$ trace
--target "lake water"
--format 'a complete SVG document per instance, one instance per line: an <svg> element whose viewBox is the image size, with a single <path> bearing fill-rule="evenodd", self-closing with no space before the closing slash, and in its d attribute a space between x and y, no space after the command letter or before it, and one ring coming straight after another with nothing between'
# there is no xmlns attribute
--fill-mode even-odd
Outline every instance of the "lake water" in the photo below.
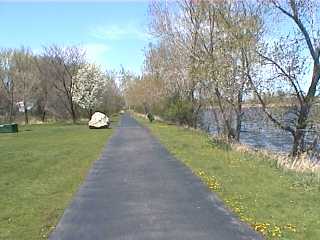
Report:
<svg viewBox="0 0 320 240"><path fill-rule="evenodd" d="M293 140L293 138L291 134L276 127L274 125L264 114L259 108L246 108L244 112L242 119L242 126L240 136L240 142L254 148L271 150L275 152L288 153L291 151ZM216 125L215 117L211 110L208 110L203 113L201 124L201 128L214 135L218 133L218 129ZM283 120L289 124L293 117L292 113L288 111L280 116ZM307 141L311 142L315 134L308 134ZM320 152L320 146L318 146L319 150Z"/></svg>

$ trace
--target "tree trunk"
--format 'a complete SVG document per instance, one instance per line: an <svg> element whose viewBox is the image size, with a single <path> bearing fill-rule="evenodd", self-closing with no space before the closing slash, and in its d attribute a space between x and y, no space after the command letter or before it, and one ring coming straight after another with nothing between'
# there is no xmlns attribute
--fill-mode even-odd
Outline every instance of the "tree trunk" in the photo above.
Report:
<svg viewBox="0 0 320 240"><path fill-rule="evenodd" d="M93 109L91 107L89 110L89 120L90 120L93 114Z"/></svg>
<svg viewBox="0 0 320 240"><path fill-rule="evenodd" d="M241 119L241 111L240 113L238 112L237 111L236 122L236 127L235 138L234 138L238 143L240 140L240 135L242 122Z"/></svg>
<svg viewBox="0 0 320 240"><path fill-rule="evenodd" d="M219 118L216 112L213 108L212 106L212 110L211 112L213 116L214 122L215 120L217 130L217 134L220 134L221 133L220 124Z"/></svg>
<svg viewBox="0 0 320 240"><path fill-rule="evenodd" d="M45 122L46 114L46 110L43 110L41 118L42 123L43 122Z"/></svg>
<svg viewBox="0 0 320 240"><path fill-rule="evenodd" d="M75 125L76 122L76 114L74 109L72 106L71 112L72 116L72 120Z"/></svg>
<svg viewBox="0 0 320 240"><path fill-rule="evenodd" d="M295 132L293 136L294 138L292 149L292 155L295 156L299 155L300 154L305 151L305 133L307 126L307 120L309 116L310 109L310 105L307 103L306 103L301 106L301 107L298 120L297 123L297 127Z"/></svg>
<svg viewBox="0 0 320 240"><path fill-rule="evenodd" d="M187 96L187 101L191 103L191 107L190 111L191 115L187 114L184 118L186 119L184 120L186 125L193 128L196 128L196 124L195 111L195 106L194 101L193 90L190 90L190 92Z"/></svg>
<svg viewBox="0 0 320 240"><path fill-rule="evenodd" d="M299 118L298 118L296 131L294 135L294 139L292 149L292 156L296 156L300 154L305 151L305 132L307 127L307 123L309 116L310 111L314 98L317 89L317 85L319 81L320 75L320 69L319 65L315 62L314 67L312 79L312 83L308 91L308 93L305 101L301 106L301 108L299 114Z"/></svg>
<svg viewBox="0 0 320 240"><path fill-rule="evenodd" d="M24 102L24 110L25 124L27 125L29 122L28 114L28 110L26 104L26 102Z"/></svg>
<svg viewBox="0 0 320 240"><path fill-rule="evenodd" d="M77 119L76 120L76 115L74 103L73 104L72 98L69 98L70 110L73 123L75 124Z"/></svg>
<svg viewBox="0 0 320 240"><path fill-rule="evenodd" d="M193 105L192 110L193 114L192 112L192 127L195 129L197 129L198 121L199 114L200 108L200 106L195 106L194 102L193 104L192 102Z"/></svg>
<svg viewBox="0 0 320 240"><path fill-rule="evenodd" d="M14 99L13 90L11 93L10 106L9 121L12 122L13 120L13 115L14 103Z"/></svg>
<svg viewBox="0 0 320 240"><path fill-rule="evenodd" d="M45 122L46 120L46 109L48 101L48 93L47 88L45 88L44 93L44 100L42 116L42 122Z"/></svg>
<svg viewBox="0 0 320 240"><path fill-rule="evenodd" d="M217 97L218 103L219 108L223 119L224 127L223 125L224 131L224 135L227 136L228 140L231 140L235 138L235 136L234 132L232 128L230 116L229 118L227 118L224 107L223 107L221 99L221 95L219 89L217 88L215 88L215 93Z"/></svg>
<svg viewBox="0 0 320 240"><path fill-rule="evenodd" d="M304 134L301 130L297 130L297 131L293 136L293 140L292 153L291 153L293 157L299 156L303 151L304 145Z"/></svg>
<svg viewBox="0 0 320 240"><path fill-rule="evenodd" d="M148 114L150 110L148 106L146 101L144 101L143 104L145 114Z"/></svg>
<svg viewBox="0 0 320 240"><path fill-rule="evenodd" d="M243 91L245 82L243 79L240 90L239 89L237 99L236 122L236 128L235 139L238 143L240 140L240 135L242 123L242 111L243 95ZM244 79L244 74L242 74L242 78ZM243 70L242 73L244 72ZM244 69L244 66L243 67Z"/></svg>

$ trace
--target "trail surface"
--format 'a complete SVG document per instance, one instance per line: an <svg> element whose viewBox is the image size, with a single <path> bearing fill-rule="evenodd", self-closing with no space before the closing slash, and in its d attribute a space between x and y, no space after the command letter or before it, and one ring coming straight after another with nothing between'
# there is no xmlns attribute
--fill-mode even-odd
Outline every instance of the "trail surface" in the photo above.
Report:
<svg viewBox="0 0 320 240"><path fill-rule="evenodd" d="M99 160L95 162L84 183L80 188L69 207L65 210L64 214L55 230L51 235L50 240L239 240L262 239L259 235L237 220L223 205L192 173L189 169L169 154L167 150L143 127L128 115L124 115L114 135L109 141Z"/></svg>

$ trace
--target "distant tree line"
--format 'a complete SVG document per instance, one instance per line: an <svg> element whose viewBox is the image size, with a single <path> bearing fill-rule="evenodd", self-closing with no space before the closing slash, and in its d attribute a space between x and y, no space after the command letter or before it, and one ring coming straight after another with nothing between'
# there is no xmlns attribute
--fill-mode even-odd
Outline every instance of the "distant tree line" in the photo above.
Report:
<svg viewBox="0 0 320 240"><path fill-rule="evenodd" d="M48 119L65 120L70 120L75 122L82 117L90 117L93 112L98 110L110 114L119 111L123 105L123 98L116 81L118 73L111 71L104 72L100 67L87 61L85 51L77 46L63 47L53 45L44 48L42 54L34 54L30 49L23 47L16 49L0 49L0 122L11 122L17 120L17 117L23 116L25 124L29 123L30 117L44 122Z"/></svg>
<svg viewBox="0 0 320 240"><path fill-rule="evenodd" d="M198 126L202 111L210 108L216 116L215 120L223 135L231 141L239 141L245 103L253 99L271 122L276 126L290 133L293 139L292 155L296 156L308 150L306 143L306 133L317 125L312 113L317 111L318 89L320 74L319 56L320 52L320 19L319 2L315 0L306 1L290 0L246 1L248 0L230 1L183 0L176 2L162 2L156 1L150 4L150 31L156 41L147 48L144 71L141 77L131 78L125 85L125 98L128 106L142 112L153 112L168 120L193 127ZM283 110L292 112L292 120L286 121L269 99L275 100L274 96L278 96L278 101L285 99L290 106Z"/></svg>

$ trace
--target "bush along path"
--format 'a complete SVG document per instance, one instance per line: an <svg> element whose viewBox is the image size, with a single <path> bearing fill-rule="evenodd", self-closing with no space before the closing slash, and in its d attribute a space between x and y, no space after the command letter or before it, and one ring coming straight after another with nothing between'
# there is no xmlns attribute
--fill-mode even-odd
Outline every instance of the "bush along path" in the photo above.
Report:
<svg viewBox="0 0 320 240"><path fill-rule="evenodd" d="M170 155L164 147L150 134L148 130L140 125L130 115L123 115L120 126L110 140L100 160L96 161L85 182L81 187L70 206L66 209L58 225L49 239L54 240L92 240L118 239L129 240L166 240L170 239L181 240L244 240L262 239L261 235L252 230L231 214L217 198L215 194L211 193L208 189L190 169Z"/></svg>
<svg viewBox="0 0 320 240"><path fill-rule="evenodd" d="M299 174L277 168L276 162L256 154L232 150L227 144L211 140L205 133L160 122L149 123L146 119L137 116L136 119L142 124L148 127L153 135L157 137L170 153L180 160L194 172L211 191L215 192L224 203L241 221L245 222L267 239L277 239L288 240L301 239L316 240L320 239L320 212L319 208L320 196L320 185L317 176L310 174Z"/></svg>

